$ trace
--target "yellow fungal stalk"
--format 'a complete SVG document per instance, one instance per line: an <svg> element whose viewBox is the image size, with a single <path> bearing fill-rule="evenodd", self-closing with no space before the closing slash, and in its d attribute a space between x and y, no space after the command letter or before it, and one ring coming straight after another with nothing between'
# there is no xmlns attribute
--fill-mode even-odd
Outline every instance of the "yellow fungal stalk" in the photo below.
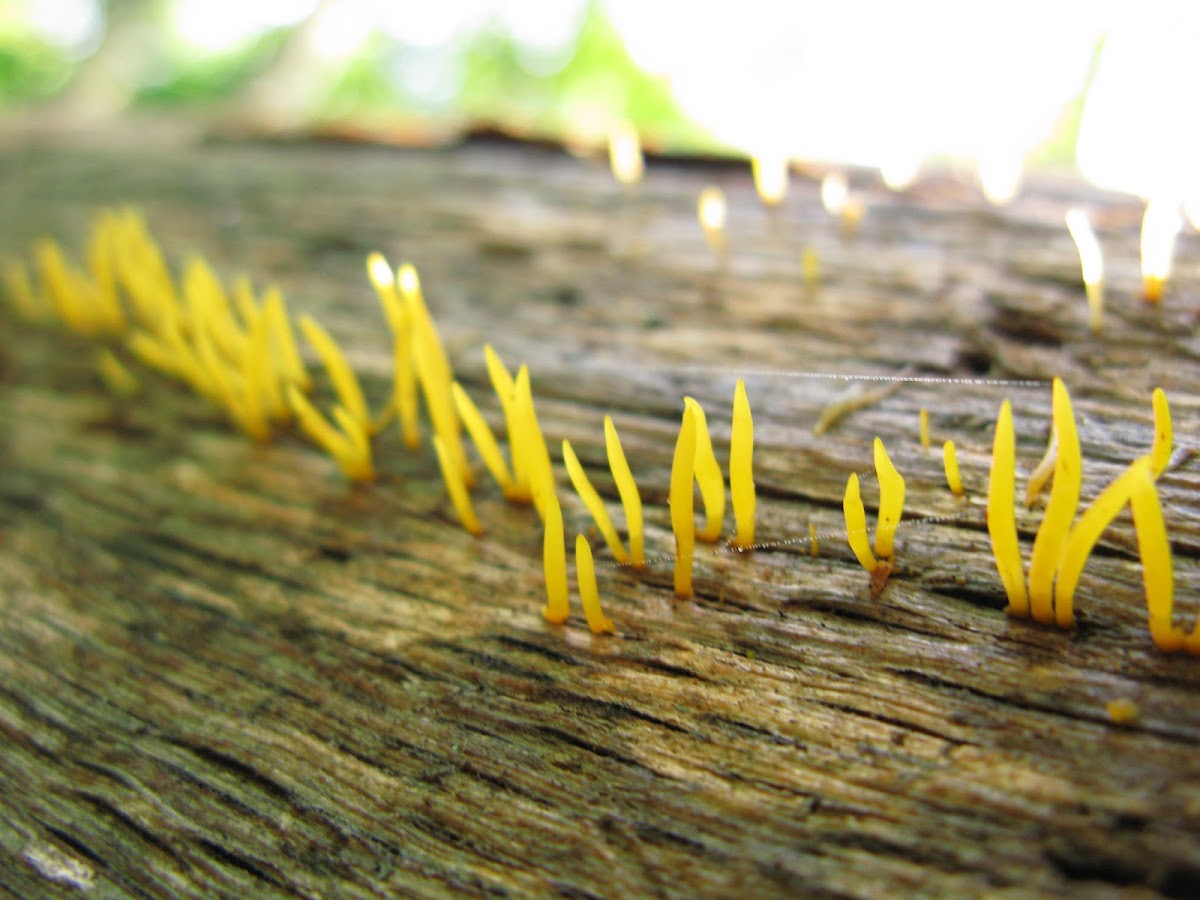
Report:
<svg viewBox="0 0 1200 900"><path fill-rule="evenodd" d="M880 502L875 535L875 552L878 557L891 561L894 557L894 535L901 519L905 494L905 484L902 477L891 462L880 438L876 437L874 441L874 462L880 489Z"/></svg>
<svg viewBox="0 0 1200 900"><path fill-rule="evenodd" d="M862 501L858 475L853 473L849 476L843 502L843 509L849 544L860 564L867 572L873 575L878 565L877 561L871 550L867 529L865 508Z"/></svg>
<svg viewBox="0 0 1200 900"><path fill-rule="evenodd" d="M964 491L957 459L956 450L953 441L947 440L943 446L943 460L947 483L953 493L958 496L962 496Z"/></svg>
<svg viewBox="0 0 1200 900"><path fill-rule="evenodd" d="M681 426L674 452L669 491L670 516L675 540L676 553L674 571L674 587L676 595L683 599L691 598L693 592L692 575L695 535L693 487L696 452L696 435L695 404L685 404Z"/></svg>
<svg viewBox="0 0 1200 900"><path fill-rule="evenodd" d="M367 432L371 426L371 419L369 411L357 379L334 340L328 334L314 319L306 315L300 318L300 327L306 338L316 351L326 369L341 404L346 410Z"/></svg>
<svg viewBox="0 0 1200 900"><path fill-rule="evenodd" d="M1151 465L1153 477L1157 479L1165 469L1170 460L1172 450L1173 438L1172 424L1169 406L1165 393L1161 388L1156 388L1153 393L1152 401L1154 416L1154 440L1151 452Z"/></svg>
<svg viewBox="0 0 1200 900"><path fill-rule="evenodd" d="M724 480L712 446L704 412L698 403L690 397L684 397L685 405L692 407L695 420L695 477L699 486L706 513L706 525L697 535L699 540L711 543L720 539L723 523L725 500L725 489Z"/></svg>
<svg viewBox="0 0 1200 900"><path fill-rule="evenodd" d="M810 556L817 559L819 555L819 544L817 531L813 523L809 520L808 525L808 529L810 540ZM865 530L865 511L864 513L864 532Z"/></svg>
<svg viewBox="0 0 1200 900"><path fill-rule="evenodd" d="M1137 721L1140 717L1140 708L1136 702L1127 698L1116 698L1106 703L1106 711L1114 724L1127 724Z"/></svg>
<svg viewBox="0 0 1200 900"><path fill-rule="evenodd" d="M1192 653L1200 653L1200 627L1189 638L1173 624L1173 568L1170 547L1160 503L1152 474L1148 466L1139 470L1130 500L1140 556L1152 640L1162 651L1173 652L1185 649Z"/></svg>
<svg viewBox="0 0 1200 900"><path fill-rule="evenodd" d="M135 395L138 390L138 383L136 379L110 349L106 348L98 352L96 359L96 369L102 380L111 392L122 399L127 399Z"/></svg>
<svg viewBox="0 0 1200 900"><path fill-rule="evenodd" d="M569 441L564 439L562 443L563 458L571 481L576 491L592 515L614 558L619 563L627 562L628 557L602 500L591 483L581 465Z"/></svg>
<svg viewBox="0 0 1200 900"><path fill-rule="evenodd" d="M458 382L453 382L452 393L457 411L489 471L507 497L513 489L513 479L492 430L472 400Z"/></svg>
<svg viewBox="0 0 1200 900"><path fill-rule="evenodd" d="M515 392L515 384L514 379L489 343L484 348L485 362L489 377L502 407L512 463L513 483L511 489L505 492L507 499L516 502L529 502L533 499L529 473L526 468L525 461L518 452L518 436L521 431L516 413Z"/></svg>
<svg viewBox="0 0 1200 900"><path fill-rule="evenodd" d="M228 298L219 280L208 264L201 257L194 257L188 262L184 276L184 293L191 327L196 331L205 330L210 334L215 346L227 360L239 360L244 353L246 337L234 319Z"/></svg>
<svg viewBox="0 0 1200 900"><path fill-rule="evenodd" d="M801 264L804 284L807 290L811 292L817 288L820 281L820 261L816 250L811 246L806 246L803 252Z"/></svg>
<svg viewBox="0 0 1200 900"><path fill-rule="evenodd" d="M455 468L455 464L447 451L445 444L440 435L434 435L433 443L447 490L461 523L470 534L477 536L482 534L483 530L475 514L462 473Z"/></svg>
<svg viewBox="0 0 1200 900"><path fill-rule="evenodd" d="M1049 481L1054 471L1057 455L1057 438L1052 426L1046 450L1042 458L1028 479L1025 495L1025 504L1026 508L1032 508L1041 492Z"/></svg>
<svg viewBox="0 0 1200 900"><path fill-rule="evenodd" d="M547 604L543 610L544 619L557 625L565 622L569 615L569 600L564 537L561 510L556 497L552 496L547 501L544 522L543 557L544 577L547 595Z"/></svg>
<svg viewBox="0 0 1200 900"><path fill-rule="evenodd" d="M595 634L608 634L615 633L615 625L603 614L599 596L592 552L584 535L578 534L576 540L576 548L575 552L577 579L581 602L590 631Z"/></svg>
<svg viewBox="0 0 1200 900"><path fill-rule="evenodd" d="M408 304L402 300L391 268L382 254L373 253L368 257L367 264L369 277L378 296L392 332L394 349L393 393L384 416L384 421L393 410L398 416L404 441L412 449L420 446L417 401L417 383L412 349L413 337Z"/></svg>
<svg viewBox="0 0 1200 900"><path fill-rule="evenodd" d="M604 421L607 457L623 506L630 543L629 562L637 568L645 567L644 540L642 506L638 490L611 417L606 415Z"/></svg>
<svg viewBox="0 0 1200 900"><path fill-rule="evenodd" d="M929 450L931 446L931 441L929 429L929 421L928 410L923 407L919 410L919 436L921 445L925 450Z"/></svg>
<svg viewBox="0 0 1200 900"><path fill-rule="evenodd" d="M544 516L546 498L556 493L551 461L533 404L530 380L527 366L522 364L514 384L514 415L517 421L518 433L513 459L520 457L522 467L529 475L532 498L539 516Z"/></svg>
<svg viewBox="0 0 1200 900"><path fill-rule="evenodd" d="M1069 396L1061 379L1055 378L1053 385L1053 426L1058 446L1052 488L1042 521L1034 541L1028 579L1030 611L1036 622L1053 623L1053 586L1054 576L1062 562L1067 536L1077 508L1082 476L1082 458Z"/></svg>
<svg viewBox="0 0 1200 900"><path fill-rule="evenodd" d="M262 317L267 323L270 331L272 352L272 364L278 370L281 381L294 385L306 393L311 387L311 379L299 353L284 299L278 288L272 287L266 291L263 300Z"/></svg>
<svg viewBox="0 0 1200 900"><path fill-rule="evenodd" d="M314 442L331 455L349 480L359 482L373 481L375 476L367 436L360 423L341 406L335 408L334 413L341 429L330 424L294 385L289 385L287 389L288 400L299 424Z"/></svg>
<svg viewBox="0 0 1200 900"><path fill-rule="evenodd" d="M740 378L736 384L733 406L730 447L730 487L735 524L734 545L744 550L753 546L755 539L756 494L753 473L753 420L743 382Z"/></svg>
<svg viewBox="0 0 1200 900"><path fill-rule="evenodd" d="M1019 546L1015 515L1014 497L1015 487L1015 438L1010 401L1004 400L997 419L989 480L987 510L987 526L997 568L1009 601L1008 614L1018 617L1028 617L1029 604Z"/></svg>

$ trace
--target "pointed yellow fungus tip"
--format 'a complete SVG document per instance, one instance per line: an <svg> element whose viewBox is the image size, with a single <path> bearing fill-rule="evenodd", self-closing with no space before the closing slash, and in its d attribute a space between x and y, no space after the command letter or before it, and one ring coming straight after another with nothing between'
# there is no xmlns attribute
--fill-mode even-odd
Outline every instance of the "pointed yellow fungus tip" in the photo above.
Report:
<svg viewBox="0 0 1200 900"><path fill-rule="evenodd" d="M542 612L545 619L553 624L560 624L566 621L569 615L569 604L565 549L565 540L560 506L556 498L551 497L547 504L547 511L544 522L543 557L544 578L547 595L547 603Z"/></svg>
<svg viewBox="0 0 1200 900"><path fill-rule="evenodd" d="M1048 624L1057 621L1053 609L1053 586L1055 574L1062 565L1067 536L1077 509L1082 477L1082 457L1069 395L1061 379L1055 378L1053 384L1053 428L1057 446L1053 480L1050 496L1034 542L1029 569L1028 584L1030 612L1035 621Z"/></svg>
<svg viewBox="0 0 1200 900"><path fill-rule="evenodd" d="M877 567L877 561L871 550L867 532L865 507L862 502L858 475L852 473L848 479L843 502L843 509L849 545L860 564L867 572L873 574Z"/></svg>
<svg viewBox="0 0 1200 900"><path fill-rule="evenodd" d="M373 252L368 256L367 263L368 274L371 281L376 290L384 290L390 288L394 283L394 276L391 268L382 254L378 252Z"/></svg>
<svg viewBox="0 0 1200 900"><path fill-rule="evenodd" d="M696 451L696 426L695 405L686 403L674 453L670 481L669 496L670 514L676 549L674 572L674 586L676 595L684 600L692 596L692 573L695 538L693 486Z"/></svg>
<svg viewBox="0 0 1200 900"><path fill-rule="evenodd" d="M630 545L629 550L629 563L636 568L645 568L645 563L642 506L638 490L621 445L618 434L610 416L606 415L604 421L607 459L623 505Z"/></svg>
<svg viewBox="0 0 1200 900"><path fill-rule="evenodd" d="M602 500L591 483L581 465L569 441L564 439L562 443L563 458L571 481L576 491L592 515L599 530L604 537L615 560L619 563L624 563L628 557Z"/></svg>
<svg viewBox="0 0 1200 900"><path fill-rule="evenodd" d="M885 560L892 560L894 556L894 536L902 515L905 492L905 483L902 477L889 458L881 439L876 437L874 441L874 460L880 491L880 502L875 537L875 554Z"/></svg>
<svg viewBox="0 0 1200 900"><path fill-rule="evenodd" d="M1052 427L1049 441L1044 455L1028 479L1025 494L1025 508L1031 508L1035 505L1037 498L1044 488L1053 474L1057 458L1057 441L1056 436Z"/></svg>
<svg viewBox="0 0 1200 900"><path fill-rule="evenodd" d="M1106 710L1111 722L1115 724L1122 725L1135 723L1140 719L1141 713L1140 708L1136 702L1127 698L1116 698L1106 703Z"/></svg>
<svg viewBox="0 0 1200 900"><path fill-rule="evenodd" d="M943 446L943 460L947 483L952 492L957 496L962 496L965 494L958 464L955 445L952 440L947 440Z"/></svg>
<svg viewBox="0 0 1200 900"><path fill-rule="evenodd" d="M1001 406L996 425L992 460L989 477L987 508L987 526L997 569L1009 600L1008 613L1015 617L1028 617L1029 605L1019 547L1015 515L1015 435L1010 401L1005 400Z"/></svg>
<svg viewBox="0 0 1200 900"><path fill-rule="evenodd" d="M611 634L616 632L614 624L603 614L597 584L592 551L584 535L577 534L575 554L578 586L582 605L590 631L595 634Z"/></svg>
<svg viewBox="0 0 1200 900"><path fill-rule="evenodd" d="M700 489L706 516L705 527L696 535L699 540L709 543L719 541L722 531L725 501L725 483L711 441L704 412L698 403L690 397L685 397L685 404L691 407L695 421L695 477Z"/></svg>
<svg viewBox="0 0 1200 900"><path fill-rule="evenodd" d="M485 464L500 488L507 496L513 487L513 480L492 430L475 405L460 384L456 380L451 387L455 406Z"/></svg>
<svg viewBox="0 0 1200 900"><path fill-rule="evenodd" d="M1157 479L1166 468L1171 458L1173 439L1172 422L1167 398L1164 391L1160 388L1156 388L1153 393L1152 402L1154 417L1154 439L1151 454L1152 476Z"/></svg>
<svg viewBox="0 0 1200 900"><path fill-rule="evenodd" d="M419 295L421 290L420 281L416 270L411 264L405 263L399 269L396 276L396 282L403 296L408 297L414 297Z"/></svg>
<svg viewBox="0 0 1200 900"><path fill-rule="evenodd" d="M743 381L739 379L735 387L730 444L730 487L735 523L734 546L743 549L751 548L755 541L756 494L753 473L753 421Z"/></svg>
<svg viewBox="0 0 1200 900"><path fill-rule="evenodd" d="M923 407L919 410L919 434L921 445L925 450L929 450L931 446L931 441L929 429L929 418L927 409Z"/></svg>
<svg viewBox="0 0 1200 900"><path fill-rule="evenodd" d="M440 435L435 435L433 439L434 447L448 492L461 523L471 535L479 536L484 532L475 514L463 475L458 469L445 444Z"/></svg>

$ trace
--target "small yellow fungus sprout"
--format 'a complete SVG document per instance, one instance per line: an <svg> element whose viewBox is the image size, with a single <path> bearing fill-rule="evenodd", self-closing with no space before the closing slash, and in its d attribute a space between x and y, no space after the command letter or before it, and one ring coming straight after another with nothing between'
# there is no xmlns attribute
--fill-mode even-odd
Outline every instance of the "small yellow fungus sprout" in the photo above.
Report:
<svg viewBox="0 0 1200 900"><path fill-rule="evenodd" d="M604 420L607 457L623 506L630 543L629 554L629 563L635 567L640 568L645 566L643 522L642 506L640 496L611 417L606 415Z"/></svg>
<svg viewBox="0 0 1200 900"><path fill-rule="evenodd" d="M533 499L529 473L525 465L525 461L518 452L518 437L521 431L516 412L514 379L490 344L484 346L485 361L490 380L503 410L512 463L513 481L511 489L504 494L510 500L516 502L529 502Z"/></svg>
<svg viewBox="0 0 1200 900"><path fill-rule="evenodd" d="M1029 477L1026 487L1025 496L1025 504L1026 508L1032 508L1036 502L1037 498L1050 480L1055 468L1057 455L1057 439L1052 426L1049 440L1044 455Z"/></svg>
<svg viewBox="0 0 1200 900"><path fill-rule="evenodd" d="M819 544L817 531L813 523L809 520L808 525L810 544L810 556L815 559L819 557ZM865 534L865 511L863 525Z"/></svg>
<svg viewBox="0 0 1200 900"><path fill-rule="evenodd" d="M206 331L223 357L229 361L239 360L245 352L246 338L233 316L228 297L218 278L209 265L201 257L193 257L186 266L184 277L184 293L191 327L195 332Z"/></svg>
<svg viewBox="0 0 1200 900"><path fill-rule="evenodd" d="M801 265L804 284L807 290L814 291L819 284L821 276L819 255L813 246L806 246L802 254Z"/></svg>
<svg viewBox="0 0 1200 900"><path fill-rule="evenodd" d="M727 246L725 234L725 227L727 212L727 203L723 192L719 187L709 186L701 192L698 203L698 218L710 248L721 264L725 263L727 256Z"/></svg>
<svg viewBox="0 0 1200 900"><path fill-rule="evenodd" d="M682 599L690 598L693 594L692 575L695 535L693 486L695 473L696 437L695 405L686 403L674 452L670 481L669 496L670 514L675 541L676 553L674 571L674 587L676 595Z"/></svg>
<svg viewBox="0 0 1200 900"><path fill-rule="evenodd" d="M550 456L537 417L533 402L527 365L522 364L514 383L514 417L517 422L517 431L513 450L514 460L521 459L521 470L528 473L533 502L540 516L544 517L547 498L556 494L556 490ZM514 469L518 468L514 461Z"/></svg>
<svg viewBox="0 0 1200 900"><path fill-rule="evenodd" d="M1030 609L1033 618L1040 623L1054 623L1053 600L1054 575L1062 563L1068 533L1077 509L1082 477L1082 456L1069 396L1061 379L1055 378L1053 384L1053 429L1058 446L1051 492L1042 521L1034 541L1029 571L1028 585Z"/></svg>
<svg viewBox="0 0 1200 900"><path fill-rule="evenodd" d="M1103 279L1103 256L1097 237L1085 212L1077 208L1071 208L1066 215L1066 223L1080 255L1082 275L1089 308L1089 326L1092 332L1099 332L1102 326L1104 290Z"/></svg>
<svg viewBox="0 0 1200 900"><path fill-rule="evenodd" d="M608 150L611 170L617 181L626 187L631 186L641 181L644 171L644 160L640 138L636 129L630 123L619 123L610 131Z"/></svg>
<svg viewBox="0 0 1200 900"><path fill-rule="evenodd" d="M929 450L931 446L931 441L929 427L929 421L928 410L923 407L919 410L919 436L921 444L924 450Z"/></svg>
<svg viewBox="0 0 1200 900"><path fill-rule="evenodd" d="M1172 422L1168 402L1164 391L1160 388L1156 388L1153 393L1152 402L1154 417L1154 440L1150 456L1153 477L1157 479L1165 469L1170 460L1172 450L1173 438Z"/></svg>
<svg viewBox="0 0 1200 900"><path fill-rule="evenodd" d="M552 495L547 502L544 521L543 558L544 577L547 594L547 604L543 610L543 617L551 623L560 624L566 621L569 615L569 593L566 567L565 544L561 511L557 498Z"/></svg>
<svg viewBox="0 0 1200 900"><path fill-rule="evenodd" d="M417 385L412 346L413 338L408 304L402 301L396 278L383 255L377 252L371 254L367 259L368 275L380 301L392 333L394 350L393 393L383 417L384 422L392 411L398 415L403 438L407 446L414 449L420 446L420 430L418 422Z"/></svg>
<svg viewBox="0 0 1200 900"><path fill-rule="evenodd" d="M328 334L314 319L306 315L300 318L300 327L309 343L313 346L325 367L341 404L350 415L361 424L364 431L368 431L371 426L371 417L357 379L334 340Z"/></svg>
<svg viewBox="0 0 1200 900"><path fill-rule="evenodd" d="M599 530L605 539L615 560L619 563L627 562L628 557L609 514L605 508L602 500L589 480L568 440L564 439L562 443L563 458L571 481L576 491L592 515Z"/></svg>
<svg viewBox="0 0 1200 900"><path fill-rule="evenodd" d="M843 502L843 508L848 542L858 561L867 572L873 575L879 564L872 552L867 530L865 507L862 501L858 475L853 473L849 476Z"/></svg>
<svg viewBox="0 0 1200 900"><path fill-rule="evenodd" d="M773 207L779 205L787 195L789 174L788 158L780 153L766 156L755 156L751 159L753 179L759 198L766 206Z"/></svg>
<svg viewBox="0 0 1200 900"><path fill-rule="evenodd" d="M1186 651L1200 656L1200 624L1196 627L1190 637L1173 625L1174 582L1172 557L1161 506L1150 467L1148 463L1139 468L1130 500L1133 516L1148 610L1150 636L1159 649L1168 652Z"/></svg>
<svg viewBox="0 0 1200 900"><path fill-rule="evenodd" d="M733 406L730 447L730 487L735 524L734 546L744 549L752 548L755 538L756 493L753 472L753 420L743 380L739 379L736 384Z"/></svg>
<svg viewBox="0 0 1200 900"><path fill-rule="evenodd" d="M961 478L955 446L952 440L947 440L943 446L943 458L945 474L948 486L956 496L963 496L965 492Z"/></svg>
<svg viewBox="0 0 1200 900"><path fill-rule="evenodd" d="M287 396L298 423L314 442L332 456L348 479L357 482L372 482L375 476L368 439L361 423L340 406L335 407L334 412L337 428L329 423L294 385L287 385Z"/></svg>
<svg viewBox="0 0 1200 900"><path fill-rule="evenodd" d="M484 532L474 511L462 473L455 468L455 463L450 456L440 435L434 435L433 443L447 490L461 523L468 532L476 537Z"/></svg>
<svg viewBox="0 0 1200 900"><path fill-rule="evenodd" d="M311 379L299 353L284 299L278 288L272 287L265 292L262 309L262 317L267 323L270 330L273 362L283 383L296 385L302 391L308 391L311 386Z"/></svg>
<svg viewBox="0 0 1200 900"><path fill-rule="evenodd" d="M453 382L452 391L457 411L489 471L507 497L513 489L513 479L496 439L490 427L468 395L458 382Z"/></svg>
<svg viewBox="0 0 1200 900"><path fill-rule="evenodd" d="M1106 703L1106 711L1111 721L1115 724L1121 725L1135 723L1140 717L1141 713L1139 705L1133 700L1126 698L1116 698Z"/></svg>
<svg viewBox="0 0 1200 900"><path fill-rule="evenodd" d="M1018 539L1014 503L1015 481L1015 437L1010 401L1004 400L997 419L989 480L987 510L987 526L997 569L1009 600L1008 613L1016 618L1029 616L1029 605Z"/></svg>
<svg viewBox="0 0 1200 900"><path fill-rule="evenodd" d="M705 508L706 526L696 535L699 540L711 543L720 539L723 523L725 500L725 486L723 477L713 449L703 410L693 398L685 397L685 404L692 407L695 421L695 476Z"/></svg>
<svg viewBox="0 0 1200 900"><path fill-rule="evenodd" d="M875 535L875 552L878 557L889 561L894 558L894 536L902 515L905 492L905 483L888 456L881 439L876 437L874 441L874 462L880 489L880 503Z"/></svg>
<svg viewBox="0 0 1200 900"><path fill-rule="evenodd" d="M1182 227L1182 220L1178 204L1172 200L1151 199L1147 204L1143 220L1141 235L1141 265L1143 277L1143 298L1146 302L1155 303L1161 301L1165 284L1170 275L1176 238Z"/></svg>
<svg viewBox="0 0 1200 900"><path fill-rule="evenodd" d="M124 400L134 396L138 391L139 385L135 377L110 349L106 348L99 351L96 357L96 369L105 386L114 394Z"/></svg>
<svg viewBox="0 0 1200 900"><path fill-rule="evenodd" d="M38 322L46 319L46 311L38 295L34 290L26 266L17 260L9 260L5 262L3 273L5 288L10 304L16 313L26 320L32 322Z"/></svg>
<svg viewBox="0 0 1200 900"><path fill-rule="evenodd" d="M602 612L596 578L592 551L584 535L577 534L575 556L578 586L581 602L590 631L595 634L615 634L615 625Z"/></svg>

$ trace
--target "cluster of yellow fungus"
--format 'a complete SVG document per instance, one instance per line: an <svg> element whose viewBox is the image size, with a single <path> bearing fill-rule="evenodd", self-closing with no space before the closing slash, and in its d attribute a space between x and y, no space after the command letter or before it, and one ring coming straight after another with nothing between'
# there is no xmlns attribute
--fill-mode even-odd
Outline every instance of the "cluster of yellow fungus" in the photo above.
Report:
<svg viewBox="0 0 1200 900"><path fill-rule="evenodd" d="M880 494L873 553L867 535L866 514L857 473L849 476L843 502L843 509L848 543L862 567L871 575L871 592L873 597L880 594L894 566L894 536L902 515L905 492L905 481L892 463L880 438L874 440L874 461Z"/></svg>
<svg viewBox="0 0 1200 900"><path fill-rule="evenodd" d="M566 567L566 558L561 511L556 496L547 498L544 523L543 560L547 599L543 614L547 621L556 624L564 623L569 616L569 590ZM584 614L590 630L596 634L615 634L615 626L602 612L591 548L583 534L577 534L575 552L577 583Z"/></svg>

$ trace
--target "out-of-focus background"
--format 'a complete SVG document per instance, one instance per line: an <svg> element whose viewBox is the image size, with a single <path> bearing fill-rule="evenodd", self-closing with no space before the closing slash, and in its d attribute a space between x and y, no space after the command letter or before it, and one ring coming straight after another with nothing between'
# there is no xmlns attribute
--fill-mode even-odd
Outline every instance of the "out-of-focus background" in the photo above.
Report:
<svg viewBox="0 0 1200 900"><path fill-rule="evenodd" d="M219 0L0 0L0 116L9 121L83 126L128 117L175 114L269 131L330 131L404 141L436 140L469 128L494 126L518 136L548 138L583 148L601 145L616 123L631 122L651 147L669 152L732 153L875 166L900 187L923 165L967 162L999 188L1029 166L1075 167L1100 186L1197 205L1200 194L1200 120L1194 105L1200 55L1200 5L1186 0L1137 3L1037 0L863 2L744 0Z"/></svg>

